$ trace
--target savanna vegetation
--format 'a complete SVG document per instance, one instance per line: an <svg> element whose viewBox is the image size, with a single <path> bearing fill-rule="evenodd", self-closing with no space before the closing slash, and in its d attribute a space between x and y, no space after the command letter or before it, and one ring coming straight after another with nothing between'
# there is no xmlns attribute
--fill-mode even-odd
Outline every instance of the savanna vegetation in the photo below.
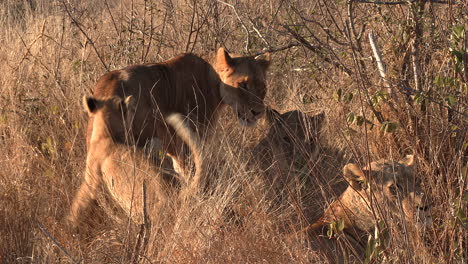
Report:
<svg viewBox="0 0 468 264"><path fill-rule="evenodd" d="M337 198L346 186L342 171L345 164L352 162L364 167L372 161L380 159L399 160L409 154L415 154L416 177L431 200L432 225L412 232L404 218L375 219L376 232L368 234L362 263L463 263L467 262L468 194L467 126L468 72L468 3L460 0L437 1L299 0L237 1L201 0L109 0L97 1L53 0L5 0L0 2L0 263L327 263L325 259L310 246L314 238L301 230L317 219L328 205ZM288 188L288 198L270 198L267 181L262 180L261 169L251 167L251 149L265 136L269 126L265 124L250 128L240 126L231 109L225 109L213 137L204 146L210 166L208 188L182 203L175 194L160 217L145 231L150 243L141 243L141 227L118 213L103 196L85 232L74 234L63 222L83 175L87 151L85 139L87 116L81 104L82 95L91 95L95 81L106 72L133 64L163 61L185 52L192 52L208 59L222 46L231 53L253 56L271 52L266 103L281 113L292 110L300 110L312 115L323 111L327 117L321 133L318 157L310 160L305 152L293 158L302 164L301 169L288 172L295 184ZM328 234L332 239L343 240L340 223L333 223ZM373 205L384 211L384 205Z"/></svg>

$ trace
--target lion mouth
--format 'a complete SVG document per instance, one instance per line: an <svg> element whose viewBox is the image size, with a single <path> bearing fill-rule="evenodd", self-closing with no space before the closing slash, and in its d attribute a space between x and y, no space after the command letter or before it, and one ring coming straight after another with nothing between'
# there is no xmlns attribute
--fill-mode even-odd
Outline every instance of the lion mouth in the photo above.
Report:
<svg viewBox="0 0 468 264"><path fill-rule="evenodd" d="M242 114L238 112L237 111L237 116L239 121L242 126L248 127L252 127L256 126L258 119L259 118L247 118Z"/></svg>

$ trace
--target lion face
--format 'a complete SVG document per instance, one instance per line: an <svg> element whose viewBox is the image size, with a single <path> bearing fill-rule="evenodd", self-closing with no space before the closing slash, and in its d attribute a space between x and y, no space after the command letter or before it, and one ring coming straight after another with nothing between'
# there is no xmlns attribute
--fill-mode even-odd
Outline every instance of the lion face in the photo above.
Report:
<svg viewBox="0 0 468 264"><path fill-rule="evenodd" d="M242 125L249 126L255 126L258 120L261 118L265 111L264 99L266 94L266 71L269 65L269 54L262 58L245 57L239 58L231 58L224 49L220 48L217 55L216 70L221 79L220 92L223 102L231 106L236 113L237 117Z"/></svg>
<svg viewBox="0 0 468 264"><path fill-rule="evenodd" d="M85 96L83 99L83 104L90 117L94 118L93 119L94 130L98 132L92 134L99 137L99 133L105 133L110 136L115 140L121 142L127 142L129 138L128 133L131 127L132 120L135 112L135 103L133 97L129 96L124 99L116 96L100 99Z"/></svg>
<svg viewBox="0 0 468 264"><path fill-rule="evenodd" d="M365 203L369 205L377 203L386 210L382 210L383 212L377 212L382 216L384 212L388 213L395 216L401 216L402 211L406 219L417 226L425 226L427 227L431 225L430 206L429 198L425 195L421 188L420 183L414 176L414 156L409 154L406 158L398 162L383 160L371 163L371 168L366 167L362 170L355 164L349 164L345 166L344 171L345 177L353 189L360 194ZM370 201L372 196L375 201Z"/></svg>
<svg viewBox="0 0 468 264"><path fill-rule="evenodd" d="M253 153L261 151L266 148L267 150L271 148L274 153L275 160L285 161L288 169L294 168L299 169L306 165L307 160L314 159L318 154L318 141L321 129L324 123L325 115L323 112L312 116L297 110L291 111L281 114L273 110L269 110L267 116L272 125L269 130L267 135L257 146ZM263 155L256 153L257 156L263 156L268 157L267 155ZM271 164L273 161L266 161L267 164Z"/></svg>

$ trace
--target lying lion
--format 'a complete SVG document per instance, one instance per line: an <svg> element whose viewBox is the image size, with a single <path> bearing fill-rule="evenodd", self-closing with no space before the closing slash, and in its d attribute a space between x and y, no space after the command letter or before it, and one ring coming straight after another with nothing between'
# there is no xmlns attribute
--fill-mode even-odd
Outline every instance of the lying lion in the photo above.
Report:
<svg viewBox="0 0 468 264"><path fill-rule="evenodd" d="M114 134L127 134L135 112L136 100L130 95L124 99L117 97L111 97L104 99L97 99L93 97L85 97L83 101L84 106L93 123L93 129L90 139L84 179L73 201L68 219L73 227L77 226L88 208L91 201L95 200L101 185L107 189L110 195L136 223L143 223L143 203L146 202L146 210L154 214L165 200L165 183L162 179L161 172L141 149L129 146L115 141ZM200 143L190 129L185 124L180 114L171 114L166 118L166 122L173 127L177 134L189 147L193 154L196 167L195 182L202 172L202 159L200 149ZM146 189L146 198L143 200L143 185Z"/></svg>
<svg viewBox="0 0 468 264"><path fill-rule="evenodd" d="M318 220L303 230L309 233L313 247L334 262L341 263L351 255L360 259L363 255L367 239L364 238L370 233L374 231L376 219L404 218L412 226L431 226L430 205L427 197L422 191L419 183L415 178L413 169L414 165L414 155L409 155L399 162L384 160L370 163L370 167L362 169L357 165L352 163L345 166L343 170L344 176L349 186L340 197L329 206ZM325 233L332 224L340 225L344 227L343 234L350 243L346 248L339 244L337 240L327 238Z"/></svg>

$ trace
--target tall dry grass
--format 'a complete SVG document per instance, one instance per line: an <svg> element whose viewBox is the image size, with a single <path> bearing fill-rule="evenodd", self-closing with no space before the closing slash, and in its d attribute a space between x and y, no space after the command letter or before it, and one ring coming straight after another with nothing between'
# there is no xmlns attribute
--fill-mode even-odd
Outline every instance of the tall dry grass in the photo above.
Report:
<svg viewBox="0 0 468 264"><path fill-rule="evenodd" d="M238 54L256 54L264 48L274 50L293 43L292 48L273 53L273 63L269 75L268 103L281 111L295 109L326 112L328 121L322 137L322 150L310 173L301 176L307 186L294 191L293 201L278 206L268 200L262 176L246 167L250 149L264 134L264 128L248 129L239 127L229 111L224 112L211 144L206 146L211 152L211 191L194 197L182 205L175 199L151 230L152 242L140 263L251 263L322 262L321 257L308 246L309 239L302 234L292 239L287 235L315 220L331 200L336 199L343 184L341 169L349 159L362 164L380 158L397 160L406 154L415 154L418 160L417 173L425 191L433 200L433 227L410 236L399 228L392 228L384 250L375 250L374 262L420 263L465 263L467 259L467 161L466 157L467 47L466 29L468 8L463 1L449 1L445 4L415 2L410 4L388 5L339 1L247 1L243 2L201 1L148 1L136 0L78 1L8 0L0 3L0 56L2 63L0 79L0 262L5 263L127 263L134 259L138 228L124 219L105 214L91 236L74 236L63 226L63 218L80 183L85 163L85 115L80 105L81 95L90 94L97 78L107 71L131 64L164 60L183 52L194 52L205 56L222 46ZM371 30L375 33L387 67L387 80L381 80L367 37Z"/></svg>

